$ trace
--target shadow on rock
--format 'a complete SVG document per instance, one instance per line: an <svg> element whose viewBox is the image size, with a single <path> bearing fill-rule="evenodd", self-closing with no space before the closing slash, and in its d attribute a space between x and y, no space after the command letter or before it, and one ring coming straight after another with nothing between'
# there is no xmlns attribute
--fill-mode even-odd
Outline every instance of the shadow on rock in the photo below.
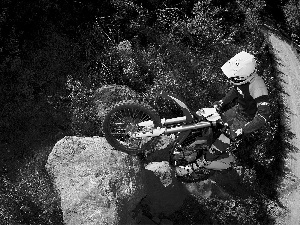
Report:
<svg viewBox="0 0 300 225"><path fill-rule="evenodd" d="M137 207L136 211L140 212L136 219L139 224L143 224L143 221L148 220L152 220L152 224L173 224L169 219L170 215L177 211L181 208L188 193L187 192L183 184L177 181L175 174L168 162L165 161L161 162L153 162L149 164L145 167L145 184L146 196L140 203ZM148 221L150 225L150 221ZM147 217L148 219L144 218Z"/></svg>

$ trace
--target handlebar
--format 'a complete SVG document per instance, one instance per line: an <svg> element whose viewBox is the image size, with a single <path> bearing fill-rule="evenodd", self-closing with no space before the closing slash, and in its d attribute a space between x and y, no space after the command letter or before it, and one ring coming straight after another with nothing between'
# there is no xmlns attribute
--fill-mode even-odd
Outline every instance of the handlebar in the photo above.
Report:
<svg viewBox="0 0 300 225"><path fill-rule="evenodd" d="M221 126L221 130L225 131L225 130L229 129L229 125L223 121L218 110L218 107L214 107L212 108L206 108L199 110L196 112L192 112L192 113L194 117L195 122L208 121L212 122L214 125L215 126ZM205 109L207 109L207 111L211 111L213 113L211 114L207 113L206 114ZM211 120L208 118L213 118L217 120ZM215 109L215 111L213 110L210 109Z"/></svg>

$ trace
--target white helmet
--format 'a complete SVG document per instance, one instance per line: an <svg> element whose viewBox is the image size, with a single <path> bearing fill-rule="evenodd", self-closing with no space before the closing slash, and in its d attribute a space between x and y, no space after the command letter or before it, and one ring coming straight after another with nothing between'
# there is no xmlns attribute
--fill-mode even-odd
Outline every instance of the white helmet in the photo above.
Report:
<svg viewBox="0 0 300 225"><path fill-rule="evenodd" d="M253 55L248 53L244 51L242 51L226 62L221 68L223 72L230 80L233 84L238 85L244 84L250 81L253 76L254 76L254 72L256 71L256 61Z"/></svg>

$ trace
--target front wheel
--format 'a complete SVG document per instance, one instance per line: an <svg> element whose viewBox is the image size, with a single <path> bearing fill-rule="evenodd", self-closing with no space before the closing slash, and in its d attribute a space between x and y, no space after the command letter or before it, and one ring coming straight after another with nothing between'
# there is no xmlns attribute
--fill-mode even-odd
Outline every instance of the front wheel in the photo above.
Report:
<svg viewBox="0 0 300 225"><path fill-rule="evenodd" d="M103 123L103 130L105 137L110 145L112 145L115 149L134 155L146 151L148 147L154 146L158 139L158 137L154 137L138 138L131 135L136 132L143 131L144 127L139 125L139 123L147 121L153 121L153 128L161 127L161 121L159 115L149 105L130 100L129 100L118 103L114 106L105 117Z"/></svg>

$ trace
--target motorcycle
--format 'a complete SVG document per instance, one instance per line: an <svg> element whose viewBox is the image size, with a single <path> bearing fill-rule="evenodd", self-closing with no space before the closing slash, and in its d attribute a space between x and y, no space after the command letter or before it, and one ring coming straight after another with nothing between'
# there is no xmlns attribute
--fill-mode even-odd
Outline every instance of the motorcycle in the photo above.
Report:
<svg viewBox="0 0 300 225"><path fill-rule="evenodd" d="M197 112L192 112L184 102L178 97L172 94L166 92L162 92L157 95L175 102L181 109L185 116L167 119L161 119L158 113L151 107L147 104L138 102L131 100L124 101L116 104L106 115L103 122L103 133L109 144L118 150L133 155L139 155L144 153L155 146L161 136L173 136L173 140L169 152L169 164L174 167L185 165L194 161L205 153L211 146L215 137L225 130L228 125L223 122L219 113L216 108L203 108ZM210 166L201 168L193 173L182 176L177 174L178 178L185 182L194 182L207 179L217 171L226 170L233 167L235 159L231 152L230 157L212 162Z"/></svg>

